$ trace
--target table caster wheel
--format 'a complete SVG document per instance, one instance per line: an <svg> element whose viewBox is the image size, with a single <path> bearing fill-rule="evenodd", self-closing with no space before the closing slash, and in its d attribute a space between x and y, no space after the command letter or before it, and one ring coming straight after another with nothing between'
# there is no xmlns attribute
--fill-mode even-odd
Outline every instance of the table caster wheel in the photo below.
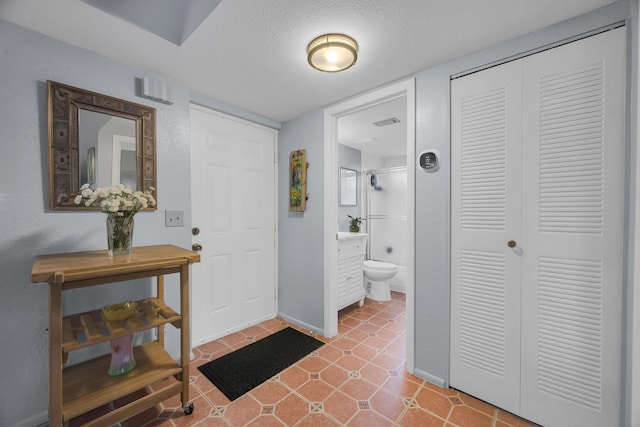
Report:
<svg viewBox="0 0 640 427"><path fill-rule="evenodd" d="M183 404L183 409L186 415L189 415L193 413L194 408L194 404L193 403L189 403L187 404Z"/></svg>

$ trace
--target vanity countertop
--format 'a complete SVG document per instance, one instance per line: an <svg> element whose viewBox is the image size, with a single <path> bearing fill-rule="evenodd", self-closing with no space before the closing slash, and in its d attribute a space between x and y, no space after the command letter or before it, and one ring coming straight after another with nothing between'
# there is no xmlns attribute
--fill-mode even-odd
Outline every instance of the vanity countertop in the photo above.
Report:
<svg viewBox="0 0 640 427"><path fill-rule="evenodd" d="M362 233L342 232L338 232L337 235L337 240L341 241L342 240L347 240L366 237L369 235L366 233Z"/></svg>

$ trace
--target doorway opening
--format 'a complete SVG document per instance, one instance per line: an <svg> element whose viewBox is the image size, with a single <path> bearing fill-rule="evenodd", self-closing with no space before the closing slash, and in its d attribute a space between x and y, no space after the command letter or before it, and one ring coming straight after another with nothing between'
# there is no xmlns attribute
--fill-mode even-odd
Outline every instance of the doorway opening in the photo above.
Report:
<svg viewBox="0 0 640 427"><path fill-rule="evenodd" d="M406 110L406 166L407 170L406 209L407 238L406 243L407 262L406 269L406 300L407 370L413 373L414 361L414 326L415 264L415 85L414 79L409 79L352 99L326 109L324 116L324 163L325 167L324 212L324 335L328 337L336 336L338 330L337 289L337 245L339 192L338 136L339 120L366 109L398 99L402 99Z"/></svg>

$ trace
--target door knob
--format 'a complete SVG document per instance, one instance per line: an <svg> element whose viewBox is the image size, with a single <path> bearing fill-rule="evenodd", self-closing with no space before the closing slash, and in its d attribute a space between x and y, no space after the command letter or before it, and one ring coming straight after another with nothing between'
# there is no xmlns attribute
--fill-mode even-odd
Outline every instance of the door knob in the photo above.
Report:
<svg viewBox="0 0 640 427"><path fill-rule="evenodd" d="M202 250L202 246L199 244L196 243L192 245L192 250L198 252Z"/></svg>
<svg viewBox="0 0 640 427"><path fill-rule="evenodd" d="M510 248L515 248L517 244L515 240L510 240L507 242L507 246Z"/></svg>

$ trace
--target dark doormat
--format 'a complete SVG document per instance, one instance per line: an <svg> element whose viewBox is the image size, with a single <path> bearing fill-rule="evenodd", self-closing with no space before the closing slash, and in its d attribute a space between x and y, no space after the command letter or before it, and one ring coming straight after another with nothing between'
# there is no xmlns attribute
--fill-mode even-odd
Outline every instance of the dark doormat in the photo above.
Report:
<svg viewBox="0 0 640 427"><path fill-rule="evenodd" d="M289 327L280 331L235 351L198 367L198 368L220 391L232 401L236 399L299 360L325 343Z"/></svg>

